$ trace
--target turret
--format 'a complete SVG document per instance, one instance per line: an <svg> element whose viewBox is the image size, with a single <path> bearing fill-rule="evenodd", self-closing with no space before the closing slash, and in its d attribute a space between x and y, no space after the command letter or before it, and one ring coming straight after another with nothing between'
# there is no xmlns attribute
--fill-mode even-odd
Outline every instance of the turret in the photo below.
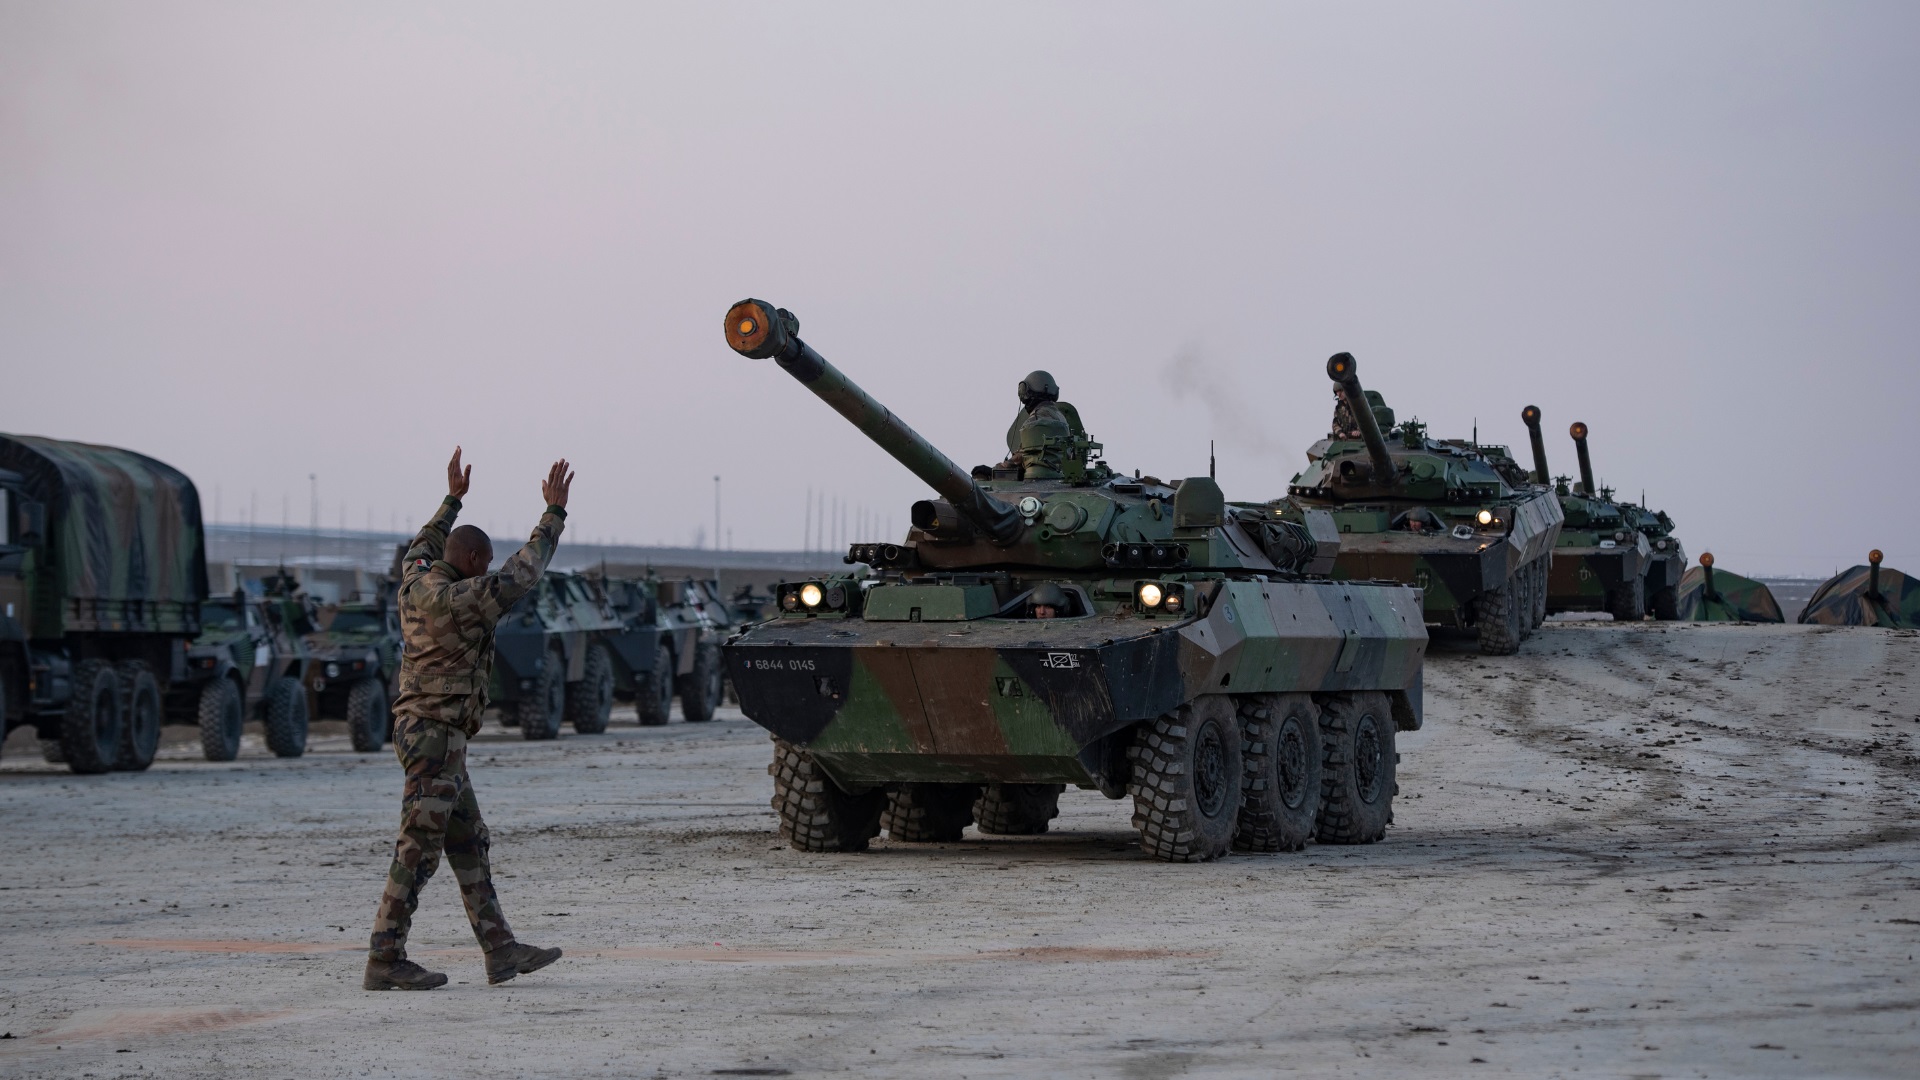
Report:
<svg viewBox="0 0 1920 1080"><path fill-rule="evenodd" d="M726 314L725 334L728 344L739 354L756 359L770 358L941 495L945 503L921 501L911 511L916 527L931 528L952 524L940 519L954 515L1000 544L1010 543L1022 535L1022 521L1019 512L979 487L969 474L866 393L798 338L798 319L789 312L754 298L736 303Z"/></svg>
<svg viewBox="0 0 1920 1080"><path fill-rule="evenodd" d="M1540 424L1541 412L1537 406L1529 405L1524 408L1521 415L1524 422L1528 429L1534 466L1533 482L1540 484L1547 484L1551 482Z"/></svg>
<svg viewBox="0 0 1920 1080"><path fill-rule="evenodd" d="M1591 466L1587 442L1588 428L1583 422L1574 422L1570 428L1570 435L1575 443L1583 489L1583 494L1589 498L1599 498Z"/></svg>
<svg viewBox="0 0 1920 1080"><path fill-rule="evenodd" d="M1393 484L1395 476L1394 466L1368 400L1357 378L1356 362L1350 353L1341 352L1332 356L1327 363L1327 373L1335 384L1360 430L1372 463L1374 485L1384 486Z"/></svg>

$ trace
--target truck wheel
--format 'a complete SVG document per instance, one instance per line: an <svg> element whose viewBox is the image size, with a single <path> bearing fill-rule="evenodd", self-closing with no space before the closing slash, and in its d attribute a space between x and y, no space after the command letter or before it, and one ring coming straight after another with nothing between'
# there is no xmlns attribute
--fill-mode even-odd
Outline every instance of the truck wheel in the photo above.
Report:
<svg viewBox="0 0 1920 1080"><path fill-rule="evenodd" d="M558 646L551 646L548 651L533 685L517 705L519 726L524 739L531 741L553 740L559 736L565 712L566 694L564 655Z"/></svg>
<svg viewBox="0 0 1920 1080"><path fill-rule="evenodd" d="M1671 621L1678 619L1678 586L1663 586L1653 591L1649 599L1649 605L1656 620Z"/></svg>
<svg viewBox="0 0 1920 1080"><path fill-rule="evenodd" d="M1543 625L1547 612L1547 594L1549 585L1551 554L1535 559L1534 566L1535 587L1531 617L1532 626L1536 629Z"/></svg>
<svg viewBox="0 0 1920 1080"><path fill-rule="evenodd" d="M1392 818L1391 801L1397 791L1396 774L1395 727L1387 697L1378 691L1329 695L1324 701L1319 719L1323 746L1322 803L1314 838L1324 844L1366 844L1381 840Z"/></svg>
<svg viewBox="0 0 1920 1080"><path fill-rule="evenodd" d="M1322 792L1323 754L1318 712L1309 694L1252 695L1239 703L1246 778L1233 845L1236 850L1256 852L1289 852L1301 850L1313 833L1320 808Z"/></svg>
<svg viewBox="0 0 1920 1080"><path fill-rule="evenodd" d="M113 665L106 660L85 660L73 667L73 695L62 722L60 744L66 763L72 772L79 774L103 773L112 768L118 756L123 726L121 685Z"/></svg>
<svg viewBox="0 0 1920 1080"><path fill-rule="evenodd" d="M566 718L578 734L596 734L606 732L613 700L614 679L611 658L604 644L596 642L587 646L582 680L568 686L565 695Z"/></svg>
<svg viewBox="0 0 1920 1080"><path fill-rule="evenodd" d="M980 792L979 784L904 783L889 794L881 822L891 840L906 842L956 842L962 839L964 828L973 821L972 808Z"/></svg>
<svg viewBox="0 0 1920 1080"><path fill-rule="evenodd" d="M1522 615L1516 579L1510 578L1498 588L1481 593L1474 603L1479 649L1484 655L1511 655L1518 651L1521 638Z"/></svg>
<svg viewBox="0 0 1920 1080"><path fill-rule="evenodd" d="M157 752L163 715L163 707L158 680L143 662L127 661L117 667L123 691L123 729L114 768L120 771L143 771L151 765Z"/></svg>
<svg viewBox="0 0 1920 1080"><path fill-rule="evenodd" d="M308 741L309 718L306 691L299 679L283 675L269 684L265 697L265 733L267 746L277 757L296 758L303 755Z"/></svg>
<svg viewBox="0 0 1920 1080"><path fill-rule="evenodd" d="M1646 601L1645 582L1643 577L1636 577L1632 581L1609 594L1608 599L1608 609L1616 622L1638 623L1644 620L1646 613Z"/></svg>
<svg viewBox="0 0 1920 1080"><path fill-rule="evenodd" d="M1244 785L1243 742L1232 700L1222 695L1207 695L1139 728L1129 754L1133 763L1130 788L1135 804L1133 823L1139 833L1142 850L1151 856L1169 862L1205 862L1226 854L1232 842Z"/></svg>
<svg viewBox="0 0 1920 1080"><path fill-rule="evenodd" d="M377 677L363 679L353 684L349 691L347 702L348 721L353 750L363 753L379 751L383 747L391 724L390 713L385 688Z"/></svg>
<svg viewBox="0 0 1920 1080"><path fill-rule="evenodd" d="M774 781L773 808L779 818L779 834L796 850L812 852L854 852L867 850L870 839L878 834L881 814L887 803L886 791L877 788L859 795L847 794L819 770L808 753L776 737L774 759L768 770Z"/></svg>
<svg viewBox="0 0 1920 1080"><path fill-rule="evenodd" d="M640 724L644 726L660 726L668 723L674 687L674 658L671 648L663 641L657 646L653 668L638 683L636 690L636 710Z"/></svg>
<svg viewBox="0 0 1920 1080"><path fill-rule="evenodd" d="M1048 832L1050 821L1058 816L1058 801L1065 785L1051 784L989 784L984 786L972 809L974 819L980 832L992 835L1038 835Z"/></svg>
<svg viewBox="0 0 1920 1080"><path fill-rule="evenodd" d="M711 720L720 703L723 692L724 675L719 646L713 642L702 642L696 646L692 669L685 678L680 694L683 716L687 722L706 722Z"/></svg>
<svg viewBox="0 0 1920 1080"><path fill-rule="evenodd" d="M222 762L235 760L240 747L244 720L244 710L241 692L232 680L222 677L205 683L198 693L197 715L203 755L207 761Z"/></svg>

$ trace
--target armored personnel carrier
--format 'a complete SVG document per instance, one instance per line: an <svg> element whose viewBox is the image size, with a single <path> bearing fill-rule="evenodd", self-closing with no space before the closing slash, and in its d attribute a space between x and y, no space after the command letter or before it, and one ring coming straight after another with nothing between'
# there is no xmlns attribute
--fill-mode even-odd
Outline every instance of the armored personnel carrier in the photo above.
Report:
<svg viewBox="0 0 1920 1080"><path fill-rule="evenodd" d="M316 714L322 718L347 720L353 748L361 752L379 751L391 738L393 723L391 708L401 649L400 626L390 584L383 586L376 599L350 601L321 609L319 629L305 640L311 657L309 683L316 701Z"/></svg>
<svg viewBox="0 0 1920 1080"><path fill-rule="evenodd" d="M965 472L806 345L790 312L748 299L726 313L725 339L742 356L773 360L938 493L913 505L903 542L853 544L848 573L778 585L772 618L733 635L724 657L744 714L774 735L774 803L783 837L801 851L861 851L883 826L895 841L954 841L970 823L989 833L1045 833L1067 783L1131 800L1142 850L1163 861L1207 861L1233 850L1296 850L1306 842L1367 843L1383 838L1395 792L1395 732L1421 725L1421 675L1427 640L1417 591L1397 583L1329 581L1339 539L1325 513L1231 507L1211 476L1168 483L1113 473L1083 430L1029 431L1002 466Z"/></svg>
<svg viewBox="0 0 1920 1080"><path fill-rule="evenodd" d="M1587 444L1588 427L1577 421L1569 429L1578 454L1580 484L1570 487L1568 476L1554 478L1554 491L1566 519L1553 552L1545 608L1549 614L1573 611L1607 611L1616 621L1639 622L1646 616L1647 578L1653 551L1648 536L1631 522L1621 506L1613 501L1611 489L1596 489ZM1521 414L1528 428L1535 460L1535 476L1549 476L1540 425L1541 410L1529 404Z"/></svg>
<svg viewBox="0 0 1920 1080"><path fill-rule="evenodd" d="M624 630L624 622L613 609L603 589L583 574L548 571L539 584L522 596L497 624L490 700L498 705L504 726L518 726L525 740L557 739L563 723L570 723L578 734L604 733L609 722L615 686L614 655L607 638Z"/></svg>
<svg viewBox="0 0 1920 1080"><path fill-rule="evenodd" d="M1417 418L1399 423L1380 394L1362 389L1353 357L1341 352L1327 361L1337 400L1333 432L1308 450L1309 467L1290 481L1287 502L1331 513L1341 536L1335 576L1340 579L1401 581L1421 589L1426 623L1473 632L1483 653L1512 654L1545 616L1542 606L1549 561L1563 521L1560 505L1545 488L1517 483L1505 451L1491 457L1471 442L1431 440Z"/></svg>
<svg viewBox="0 0 1920 1080"><path fill-rule="evenodd" d="M187 646L184 677L174 681L166 697L167 722L198 726L204 759L217 762L232 761L238 756L245 721L250 717L262 723L268 748L279 757L299 757L305 752L310 725L309 692L304 684L312 667L304 638L313 631L310 616L291 579L282 574L268 580L267 595L252 598L242 591L202 603L202 632Z"/></svg>
<svg viewBox="0 0 1920 1080"><path fill-rule="evenodd" d="M1654 511L1638 503L1621 502L1617 504L1627 525L1640 533L1646 540L1650 549L1648 568L1645 575L1646 607L1656 620L1674 620L1679 618L1679 594L1689 561L1682 542L1674 533L1676 525L1666 511Z"/></svg>

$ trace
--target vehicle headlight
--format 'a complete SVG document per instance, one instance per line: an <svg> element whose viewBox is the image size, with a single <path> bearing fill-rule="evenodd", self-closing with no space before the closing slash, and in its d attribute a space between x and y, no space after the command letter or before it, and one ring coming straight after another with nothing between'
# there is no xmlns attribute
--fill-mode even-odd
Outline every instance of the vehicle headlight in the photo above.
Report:
<svg viewBox="0 0 1920 1080"><path fill-rule="evenodd" d="M1481 509L1477 515L1477 521L1482 527L1490 525L1494 522L1494 513L1489 509Z"/></svg>
<svg viewBox="0 0 1920 1080"><path fill-rule="evenodd" d="M338 678L340 671L340 667L338 663L328 663L325 668L325 674L328 679Z"/></svg>
<svg viewBox="0 0 1920 1080"><path fill-rule="evenodd" d="M1143 608L1156 608L1160 606L1164 597L1163 589L1157 584L1149 582L1141 585L1138 591L1138 598Z"/></svg>
<svg viewBox="0 0 1920 1080"><path fill-rule="evenodd" d="M1174 614L1183 610L1184 600L1182 593L1178 590L1173 590L1167 594L1163 603L1164 610Z"/></svg>
<svg viewBox="0 0 1920 1080"><path fill-rule="evenodd" d="M801 588L799 592L800 602L809 608L814 608L819 606L824 598L822 589L818 584L808 583Z"/></svg>
<svg viewBox="0 0 1920 1080"><path fill-rule="evenodd" d="M1662 538L1657 541L1655 545L1658 550L1666 551L1669 546L1670 541L1666 538Z"/></svg>
<svg viewBox="0 0 1920 1080"><path fill-rule="evenodd" d="M799 597L797 591L786 591L781 594L780 601L780 607L785 611L792 612L799 609Z"/></svg>
<svg viewBox="0 0 1920 1080"><path fill-rule="evenodd" d="M1628 539L1628 533L1623 530L1615 532L1614 539L1618 542L1625 543Z"/></svg>

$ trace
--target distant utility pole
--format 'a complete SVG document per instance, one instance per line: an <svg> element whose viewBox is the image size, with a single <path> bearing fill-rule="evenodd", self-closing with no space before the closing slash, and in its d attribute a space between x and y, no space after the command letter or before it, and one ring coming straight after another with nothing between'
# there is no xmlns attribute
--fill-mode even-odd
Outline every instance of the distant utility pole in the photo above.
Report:
<svg viewBox="0 0 1920 1080"><path fill-rule="evenodd" d="M806 493L806 500L803 515L803 536L802 551L811 551L812 543L813 492L810 486Z"/></svg>
<svg viewBox="0 0 1920 1080"><path fill-rule="evenodd" d="M310 567L317 564L318 538L318 521L319 507L317 491L317 474L309 473L311 505L310 526Z"/></svg>
<svg viewBox="0 0 1920 1080"><path fill-rule="evenodd" d="M717 551L722 545L721 476L716 474L713 478L714 490L714 541Z"/></svg>

